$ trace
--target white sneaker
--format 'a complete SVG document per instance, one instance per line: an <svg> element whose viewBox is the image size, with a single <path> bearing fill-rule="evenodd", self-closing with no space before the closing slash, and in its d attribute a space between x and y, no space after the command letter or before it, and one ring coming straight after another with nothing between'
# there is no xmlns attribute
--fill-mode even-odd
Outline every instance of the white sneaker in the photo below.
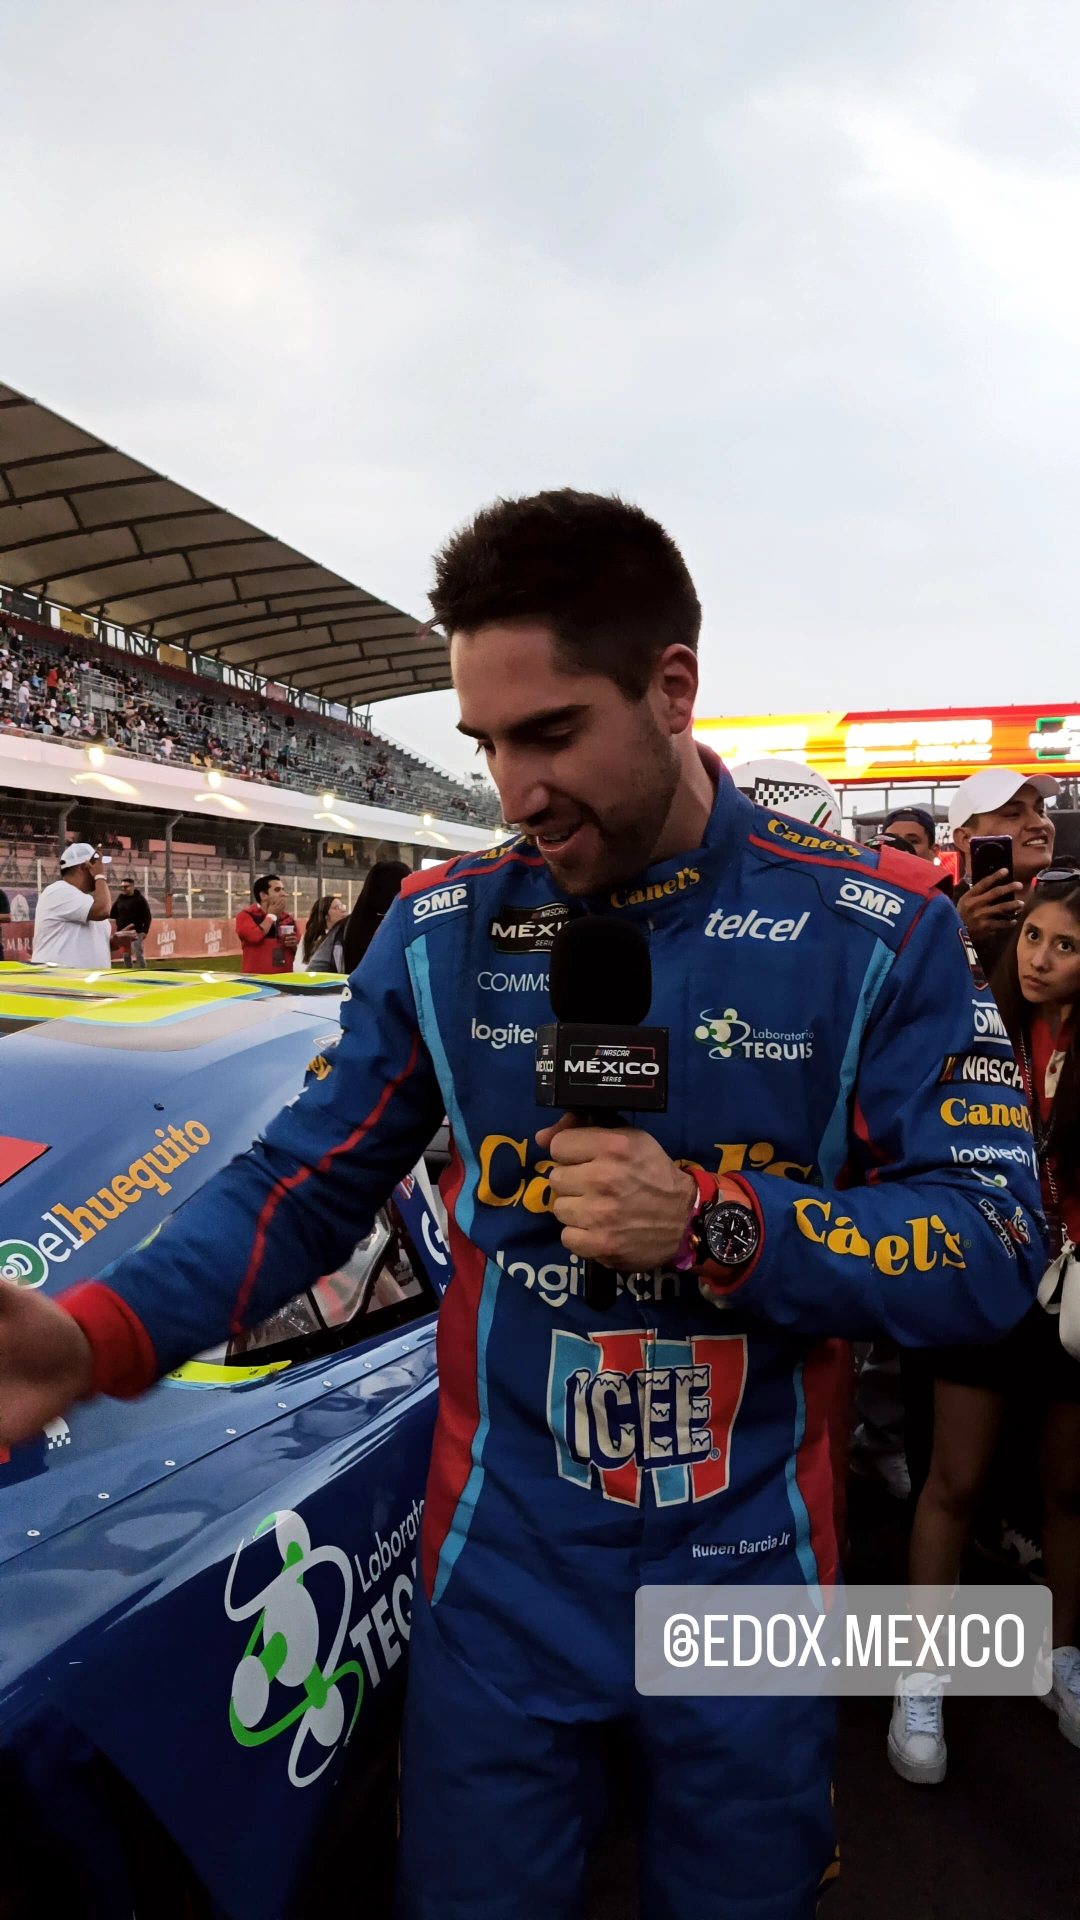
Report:
<svg viewBox="0 0 1080 1920"><path fill-rule="evenodd" d="M1080 1747L1080 1649L1074 1646L1062 1646L1054 1649L1052 1659L1053 1677L1051 1692L1042 1697L1048 1707L1057 1714L1059 1732L1074 1746Z"/></svg>
<svg viewBox="0 0 1080 1920"><path fill-rule="evenodd" d="M914 1673L903 1677L898 1685L888 1737L888 1759L900 1777L914 1784L939 1784L945 1779L947 1754L943 1730L942 1696L948 1676L931 1673Z"/></svg>

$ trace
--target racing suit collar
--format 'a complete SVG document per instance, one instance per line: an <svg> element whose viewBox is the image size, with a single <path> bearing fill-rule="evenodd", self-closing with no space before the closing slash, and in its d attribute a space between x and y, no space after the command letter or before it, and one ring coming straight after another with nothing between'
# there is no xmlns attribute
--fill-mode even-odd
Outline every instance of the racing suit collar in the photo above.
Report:
<svg viewBox="0 0 1080 1920"><path fill-rule="evenodd" d="M707 875L714 882L732 862L745 839L753 813L752 804L739 792L722 762L710 749L698 744L697 751L717 791L702 845L691 852L683 852L654 865L612 891L588 897L585 903L591 912L609 914L614 911L652 920L659 911L677 909L679 902L701 897L698 892Z"/></svg>

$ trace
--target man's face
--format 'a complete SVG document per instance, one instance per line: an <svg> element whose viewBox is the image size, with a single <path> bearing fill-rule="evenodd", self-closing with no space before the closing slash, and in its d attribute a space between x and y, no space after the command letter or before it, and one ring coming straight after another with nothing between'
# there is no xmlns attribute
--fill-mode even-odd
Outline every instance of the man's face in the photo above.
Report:
<svg viewBox="0 0 1080 1920"><path fill-rule="evenodd" d="M124 894L129 895L133 894L134 890L134 882L130 879L124 879L121 884L121 889Z"/></svg>
<svg viewBox="0 0 1080 1920"><path fill-rule="evenodd" d="M885 830L891 837L904 840L910 850L915 856L925 860L934 860L934 851L925 829L918 821L907 819L900 819L890 823Z"/></svg>
<svg viewBox="0 0 1080 1920"><path fill-rule="evenodd" d="M664 825L680 778L668 703L658 674L642 701L631 701L606 675L571 672L557 651L549 626L531 619L487 625L473 634L454 634L451 645L452 672L461 710L460 730L478 740L500 795L504 818L531 836L558 884L571 895L605 891L647 866Z"/></svg>
<svg viewBox="0 0 1080 1920"><path fill-rule="evenodd" d="M275 914L281 913L286 905L286 900L284 884L280 879L276 879L270 883L266 892L263 896L263 905L266 910Z"/></svg>
<svg viewBox="0 0 1080 1920"><path fill-rule="evenodd" d="M973 821L955 830L954 841L967 862L970 841L973 836L1006 835L1012 838L1014 878L1027 886L1038 872L1049 866L1052 858L1055 831L1053 821L1046 815L1044 798L1032 784L1026 782L1010 800L994 811L981 814Z"/></svg>

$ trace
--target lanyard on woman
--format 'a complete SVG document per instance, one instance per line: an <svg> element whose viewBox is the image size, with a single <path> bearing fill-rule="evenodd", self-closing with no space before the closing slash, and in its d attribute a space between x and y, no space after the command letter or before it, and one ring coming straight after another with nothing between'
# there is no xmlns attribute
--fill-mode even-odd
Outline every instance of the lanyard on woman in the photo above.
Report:
<svg viewBox="0 0 1080 1920"><path fill-rule="evenodd" d="M1063 1243L1063 1227L1058 1189L1049 1151L1054 1130L1056 1115L1056 1090L1051 1098L1049 1120L1043 1121L1041 1104L1035 1084L1030 1045L1027 1033L1021 1032L1019 1046L1022 1067L1027 1089L1032 1118L1033 1132L1040 1182L1044 1176L1050 1198L1051 1206L1045 1210L1050 1235L1051 1257L1056 1258L1061 1251Z"/></svg>

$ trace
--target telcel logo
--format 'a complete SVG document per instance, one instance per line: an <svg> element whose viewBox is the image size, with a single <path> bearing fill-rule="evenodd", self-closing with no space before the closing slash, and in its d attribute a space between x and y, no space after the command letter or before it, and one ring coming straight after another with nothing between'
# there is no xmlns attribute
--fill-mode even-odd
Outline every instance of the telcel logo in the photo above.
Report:
<svg viewBox="0 0 1080 1920"><path fill-rule="evenodd" d="M903 899L889 890L866 881L857 881L853 879L842 883L837 896L838 903L864 914L880 924L887 926L903 913Z"/></svg>
<svg viewBox="0 0 1080 1920"><path fill-rule="evenodd" d="M415 899L413 903L413 918L415 922L460 911L467 903L467 888L463 883L434 890Z"/></svg>
<svg viewBox="0 0 1080 1920"><path fill-rule="evenodd" d="M721 907L709 915L705 925L705 937L729 940L747 937L759 941L767 939L774 943L790 943L798 940L810 917L807 910L796 920L762 915L752 909L745 914L727 913Z"/></svg>

